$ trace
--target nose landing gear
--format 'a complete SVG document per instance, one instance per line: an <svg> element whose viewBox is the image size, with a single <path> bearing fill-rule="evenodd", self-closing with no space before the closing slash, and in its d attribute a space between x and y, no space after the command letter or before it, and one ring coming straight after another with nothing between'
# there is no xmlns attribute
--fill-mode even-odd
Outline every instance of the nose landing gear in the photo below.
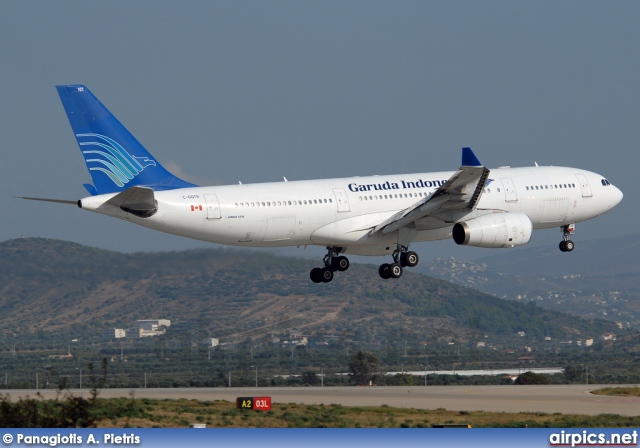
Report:
<svg viewBox="0 0 640 448"><path fill-rule="evenodd" d="M419 262L419 258L417 253L412 251L408 251L408 247L399 245L392 255L394 262L390 264L386 263L382 264L379 269L379 274L382 279L399 278L402 276L404 267L415 267Z"/></svg>
<svg viewBox="0 0 640 448"><path fill-rule="evenodd" d="M563 252L572 252L575 246L573 242L568 239L570 235L574 234L575 228L575 224L571 224L560 227L563 232L563 241L561 241L559 245L559 249Z"/></svg>
<svg viewBox="0 0 640 448"><path fill-rule="evenodd" d="M315 268L311 270L310 275L311 280L315 283L327 283L333 281L334 272L339 271L346 271L349 267L350 263L347 257L338 255L342 251L342 247L327 247L328 252L323 259L325 267L321 268Z"/></svg>

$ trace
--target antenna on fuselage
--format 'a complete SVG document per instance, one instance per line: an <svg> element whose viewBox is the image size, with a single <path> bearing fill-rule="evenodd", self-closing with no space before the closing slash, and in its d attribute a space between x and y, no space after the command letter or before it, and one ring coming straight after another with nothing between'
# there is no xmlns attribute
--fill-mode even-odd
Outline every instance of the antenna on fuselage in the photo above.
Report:
<svg viewBox="0 0 640 448"><path fill-rule="evenodd" d="M284 182L288 182L287 178L283 176Z"/></svg>

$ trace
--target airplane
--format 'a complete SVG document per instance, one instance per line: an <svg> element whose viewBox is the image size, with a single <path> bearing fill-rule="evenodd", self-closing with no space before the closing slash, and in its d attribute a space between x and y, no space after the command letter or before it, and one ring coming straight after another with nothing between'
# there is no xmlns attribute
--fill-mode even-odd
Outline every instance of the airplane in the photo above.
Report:
<svg viewBox="0 0 640 448"><path fill-rule="evenodd" d="M533 229L560 228L564 236L558 247L563 252L574 251L574 243L568 238L574 233L575 223L594 218L612 209L623 199L623 193L602 175L577 168L546 166L485 168L470 148L462 148L462 164L457 171L293 181L201 187L181 179L164 168L84 85L63 85L56 87L93 183L84 185L90 195L77 201L24 197L29 199L78 205L81 209L103 214L167 233L209 242L246 247L323 246L327 250L322 266L311 269L310 278L314 283L329 283L336 272L347 271L350 263L345 254L369 256L391 256L391 262L380 265L379 274L382 279L396 279L402 276L404 268L415 267L419 261L418 253L409 250L411 243L449 239L460 245L494 248L505 248L525 245L530 241Z"/></svg>

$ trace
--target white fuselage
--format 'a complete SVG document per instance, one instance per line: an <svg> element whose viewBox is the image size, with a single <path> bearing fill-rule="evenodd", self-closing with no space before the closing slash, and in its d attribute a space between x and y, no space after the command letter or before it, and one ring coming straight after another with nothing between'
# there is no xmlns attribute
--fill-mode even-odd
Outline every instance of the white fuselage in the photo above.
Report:
<svg viewBox="0 0 640 448"><path fill-rule="evenodd" d="M105 202L115 194L93 196L82 200L82 208L127 220L140 225L168 233L215 243L253 247L272 247L310 245L343 247L346 253L365 255L383 255L392 253L398 240L397 231L385 234L371 231L375 226L426 197L453 175L453 171L432 173L378 176L189 188L155 192L158 212L147 218L139 218ZM453 224L461 219L499 211L525 213L536 229L557 227L590 219L605 213L620 202L623 193L598 174L580 169L560 167L493 168L476 209L472 211L453 213L431 223L423 223L411 229L411 242L450 239Z"/></svg>

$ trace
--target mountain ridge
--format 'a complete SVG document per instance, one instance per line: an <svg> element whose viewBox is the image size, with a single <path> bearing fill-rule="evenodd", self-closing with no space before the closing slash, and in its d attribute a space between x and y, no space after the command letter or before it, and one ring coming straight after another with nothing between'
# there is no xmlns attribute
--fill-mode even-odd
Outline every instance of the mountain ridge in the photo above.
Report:
<svg viewBox="0 0 640 448"><path fill-rule="evenodd" d="M516 338L517 331L525 331L533 341L551 335L556 338L579 334L594 336L615 329L614 325L598 319L584 321L535 306L510 302L440 280L409 272L398 281L384 281L378 277L377 266L356 264L330 284L315 285L308 279L308 272L314 261L277 256L266 252L242 251L223 249L198 249L176 252L123 254L56 240L25 238L0 242L0 328L5 335L29 331L87 335L115 326L127 328L137 319L170 318L173 327L187 331L197 340L212 334L230 339L257 338L288 332L304 332L316 334L342 334L353 340L376 344L401 335L418 340L470 341L487 337L498 339Z"/></svg>

